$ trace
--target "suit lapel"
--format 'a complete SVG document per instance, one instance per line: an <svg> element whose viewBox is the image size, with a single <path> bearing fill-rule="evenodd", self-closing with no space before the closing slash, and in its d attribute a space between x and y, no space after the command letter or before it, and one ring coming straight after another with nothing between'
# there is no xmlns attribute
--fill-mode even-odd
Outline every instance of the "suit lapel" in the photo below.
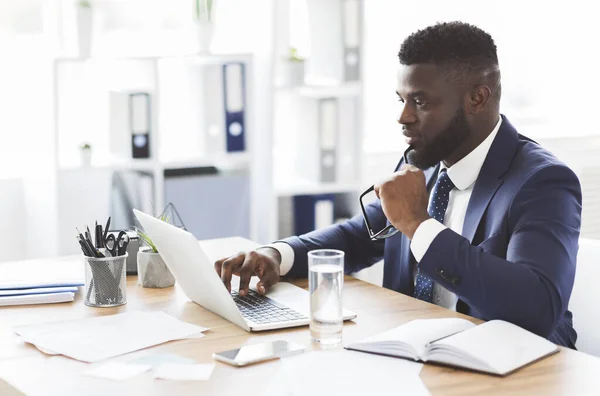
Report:
<svg viewBox="0 0 600 396"><path fill-rule="evenodd" d="M464 222L462 235L472 243L477 229L484 213L494 195L503 182L502 176L508 168L517 148L518 139L518 135L515 129L503 115L503 120L500 128L488 153L474 187L468 206Z"/></svg>
<svg viewBox="0 0 600 396"><path fill-rule="evenodd" d="M502 183L502 180L488 179L476 184L469 202L464 222L462 235L472 243L476 231L484 212L495 193Z"/></svg>
<svg viewBox="0 0 600 396"><path fill-rule="evenodd" d="M437 176L439 171L440 165L438 164L439 165L430 168L424 171L424 173L426 180L427 191L430 192L434 185L437 179Z"/></svg>

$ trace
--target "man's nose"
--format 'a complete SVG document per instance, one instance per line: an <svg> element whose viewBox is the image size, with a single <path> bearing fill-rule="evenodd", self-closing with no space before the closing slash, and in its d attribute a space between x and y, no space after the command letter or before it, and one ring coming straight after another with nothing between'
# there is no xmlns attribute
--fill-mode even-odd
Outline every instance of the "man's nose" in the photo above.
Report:
<svg viewBox="0 0 600 396"><path fill-rule="evenodd" d="M414 109L414 107L409 104L407 104L402 107L398 118L397 121L399 124L404 125L415 123L417 120L416 115Z"/></svg>

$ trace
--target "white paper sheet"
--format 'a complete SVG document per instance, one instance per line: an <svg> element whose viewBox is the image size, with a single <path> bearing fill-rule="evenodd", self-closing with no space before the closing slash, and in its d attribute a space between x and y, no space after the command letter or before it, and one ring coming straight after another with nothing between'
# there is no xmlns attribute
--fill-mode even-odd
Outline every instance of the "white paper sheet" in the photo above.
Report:
<svg viewBox="0 0 600 396"><path fill-rule="evenodd" d="M405 360L345 350L334 350L332 351L314 351L291 357L281 359L282 367L274 377L273 383L266 390L265 395L294 395L329 396L337 394L369 395L384 394L430 395L420 378L419 374L422 368L422 364Z"/></svg>
<svg viewBox="0 0 600 396"><path fill-rule="evenodd" d="M17 327L12 329L27 342L31 343L42 350L55 352L85 362L94 362L117 356L174 340L178 340L208 329L178 320L162 312L138 312L134 311L108 316L96 317L67 321Z"/></svg>
<svg viewBox="0 0 600 396"><path fill-rule="evenodd" d="M151 355L145 356L134 360L128 363L146 365L150 365L155 368L167 363L193 364L197 361L174 354L168 353L157 353Z"/></svg>
<svg viewBox="0 0 600 396"><path fill-rule="evenodd" d="M104 378L114 380L125 380L136 376L149 370L153 367L149 365L127 364L115 362L113 363L109 363L87 370L82 374L100 378Z"/></svg>
<svg viewBox="0 0 600 396"><path fill-rule="evenodd" d="M192 364L170 363L166 363L159 366L154 374L154 378L159 379L185 381L204 381L209 380L214 368L214 364Z"/></svg>

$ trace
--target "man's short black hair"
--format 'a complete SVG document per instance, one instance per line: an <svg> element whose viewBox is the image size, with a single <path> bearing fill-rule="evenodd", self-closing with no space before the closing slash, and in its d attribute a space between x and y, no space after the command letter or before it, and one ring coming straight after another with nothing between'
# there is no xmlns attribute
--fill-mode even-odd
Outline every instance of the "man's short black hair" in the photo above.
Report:
<svg viewBox="0 0 600 396"><path fill-rule="evenodd" d="M401 64L408 65L426 63L434 64L446 68L448 72L454 73L459 80L463 80L470 73L484 74L483 77L492 78L492 87L499 98L499 72L496 46L490 34L475 26L467 23L455 21L451 22L438 23L411 34L402 44L398 55Z"/></svg>

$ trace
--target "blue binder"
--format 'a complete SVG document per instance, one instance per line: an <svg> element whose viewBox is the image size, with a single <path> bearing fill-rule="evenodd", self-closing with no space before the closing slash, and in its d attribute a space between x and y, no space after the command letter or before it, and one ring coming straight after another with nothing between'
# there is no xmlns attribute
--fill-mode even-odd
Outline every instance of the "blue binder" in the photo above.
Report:
<svg viewBox="0 0 600 396"><path fill-rule="evenodd" d="M293 197L294 229L295 235L301 235L312 231L316 229L318 220L317 217L317 206L319 202L325 201L330 202L333 208L334 198L334 194L321 194L319 195L298 195ZM333 213L332 211L331 218L326 222L332 224L333 222Z"/></svg>
<svg viewBox="0 0 600 396"><path fill-rule="evenodd" d="M227 152L241 152L245 151L245 105L246 87L245 64L240 62L235 62L222 65L225 118L226 146Z"/></svg>

